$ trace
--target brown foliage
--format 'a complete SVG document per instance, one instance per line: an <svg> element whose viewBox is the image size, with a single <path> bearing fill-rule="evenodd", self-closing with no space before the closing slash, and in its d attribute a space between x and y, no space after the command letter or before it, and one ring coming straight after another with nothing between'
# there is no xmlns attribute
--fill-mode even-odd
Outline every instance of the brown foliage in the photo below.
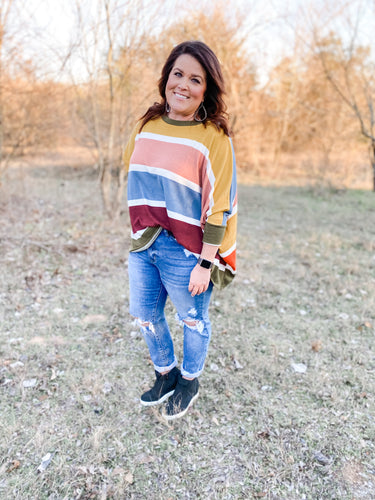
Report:
<svg viewBox="0 0 375 500"><path fill-rule="evenodd" d="M83 83L66 84L41 80L32 61L25 61L19 51L16 71L14 65L0 74L1 151L4 156L27 153L42 148L53 148L62 144L78 143L93 151L102 181L108 182L107 211L116 210L121 195L117 190L117 174L121 166L121 151L134 124L151 104L158 100L157 83L163 63L174 45L188 39L200 39L212 48L221 62L226 83L226 99L239 167L261 177L275 178L287 159L306 156L307 160L300 163L299 168L321 179L338 166L333 161L347 152L363 151L363 140L360 136L359 119L363 130L373 115L367 117L373 102L374 84L367 47L358 47L348 55L341 39L334 32L306 44L297 43L293 52L279 61L270 73L267 84L260 86L260 68L255 66L252 52L249 16L233 6L230 13L221 2L206 2L198 8L175 12L157 33L141 29L145 5L141 0L135 2L102 0L108 16L89 28L95 31L96 51L101 54ZM91 48L83 60L88 69ZM104 38L100 36L100 22L105 24ZM110 190L115 197L111 208ZM312 154L317 160L312 168ZM111 17L110 7L118 18ZM128 34L121 39L122 31Z"/></svg>

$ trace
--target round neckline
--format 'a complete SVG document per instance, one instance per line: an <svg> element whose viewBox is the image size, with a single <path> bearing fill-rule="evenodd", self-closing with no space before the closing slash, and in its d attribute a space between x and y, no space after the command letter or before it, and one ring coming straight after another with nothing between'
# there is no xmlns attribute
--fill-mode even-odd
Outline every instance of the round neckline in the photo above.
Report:
<svg viewBox="0 0 375 500"><path fill-rule="evenodd" d="M162 120L168 124L178 126L193 126L200 125L201 123L194 120L192 121L178 120L172 119L165 115L162 115Z"/></svg>

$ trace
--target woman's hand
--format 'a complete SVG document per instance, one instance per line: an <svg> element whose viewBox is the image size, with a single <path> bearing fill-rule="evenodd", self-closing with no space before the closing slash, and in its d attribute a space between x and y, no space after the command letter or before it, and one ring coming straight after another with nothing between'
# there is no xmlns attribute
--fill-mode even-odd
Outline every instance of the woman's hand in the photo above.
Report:
<svg viewBox="0 0 375 500"><path fill-rule="evenodd" d="M188 289L192 296L198 295L205 292L208 288L210 281L211 274L211 270L203 267L198 264L193 268L190 276L190 280ZM200 256L203 259L213 262L217 253L219 247L211 244L203 243L203 244Z"/></svg>
<svg viewBox="0 0 375 500"><path fill-rule="evenodd" d="M211 272L210 269L206 269L197 264L193 269L190 276L190 280L188 289L192 296L198 295L205 292L208 288L210 281Z"/></svg>

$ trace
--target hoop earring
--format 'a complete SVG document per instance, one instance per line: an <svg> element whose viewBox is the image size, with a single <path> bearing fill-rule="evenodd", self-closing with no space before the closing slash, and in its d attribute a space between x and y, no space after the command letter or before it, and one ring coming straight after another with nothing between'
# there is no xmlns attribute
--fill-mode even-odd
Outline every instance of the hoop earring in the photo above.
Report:
<svg viewBox="0 0 375 500"><path fill-rule="evenodd" d="M207 118L207 111L203 103L202 101L200 105L194 114L194 120L198 122L204 122ZM204 117L202 118L198 118L198 115L201 109L204 113Z"/></svg>
<svg viewBox="0 0 375 500"><path fill-rule="evenodd" d="M166 100L165 109L166 113L168 114L170 111L170 107L167 101Z"/></svg>

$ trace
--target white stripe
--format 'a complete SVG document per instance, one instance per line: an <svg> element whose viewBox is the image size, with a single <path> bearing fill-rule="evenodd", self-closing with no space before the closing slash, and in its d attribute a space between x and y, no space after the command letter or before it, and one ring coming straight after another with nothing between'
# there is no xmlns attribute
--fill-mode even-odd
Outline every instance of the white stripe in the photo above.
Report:
<svg viewBox="0 0 375 500"><path fill-rule="evenodd" d="M213 195L215 183L215 178L209 158L207 160L206 171L209 181L211 188L209 195L209 207L207 211L206 215L207 219L212 213L212 207L214 206L214 202Z"/></svg>
<svg viewBox="0 0 375 500"><path fill-rule="evenodd" d="M168 170L163 169L140 164L130 164L129 171L145 172L153 174L167 178L172 180L193 190L198 193L201 193L201 189L199 185L175 173Z"/></svg>
<svg viewBox="0 0 375 500"><path fill-rule="evenodd" d="M131 235L132 239L136 239L134 240L140 239L146 230L147 228L140 230L135 233L132 232L134 231L131 231Z"/></svg>
<svg viewBox="0 0 375 500"><path fill-rule="evenodd" d="M221 271L225 271L225 269L229 269L232 274L236 274L236 270L235 272L232 267L228 264L224 265L217 259L215 257L214 263Z"/></svg>
<svg viewBox="0 0 375 500"><path fill-rule="evenodd" d="M224 252L220 252L220 256L224 258L231 254L236 248L236 243L234 243L234 244L231 248Z"/></svg>
<svg viewBox="0 0 375 500"><path fill-rule="evenodd" d="M135 140L144 139L157 140L155 141L177 144L189 146L201 152L208 159L209 152L208 148L201 143L197 141L191 139L174 137L158 134L147 132L141 132L136 136Z"/></svg>
<svg viewBox="0 0 375 500"><path fill-rule="evenodd" d="M168 216L173 219L188 223L189 224L201 227L201 225L200 220L197 220L169 210L167 210Z"/></svg>
<svg viewBox="0 0 375 500"><path fill-rule="evenodd" d="M144 199L140 199L128 200L128 206L131 207L135 206L144 205L156 207L161 207L165 208L166 206L166 202L164 201L154 200L150 200L143 198Z"/></svg>
<svg viewBox="0 0 375 500"><path fill-rule="evenodd" d="M225 212L224 215L224 220L227 222L235 215L237 214L237 204L234 206L233 207L232 212L228 213L230 214L228 215L227 216L228 212Z"/></svg>
<svg viewBox="0 0 375 500"><path fill-rule="evenodd" d="M227 220L228 220L232 217L237 213L237 203L233 208L232 212L231 213L228 217Z"/></svg>

